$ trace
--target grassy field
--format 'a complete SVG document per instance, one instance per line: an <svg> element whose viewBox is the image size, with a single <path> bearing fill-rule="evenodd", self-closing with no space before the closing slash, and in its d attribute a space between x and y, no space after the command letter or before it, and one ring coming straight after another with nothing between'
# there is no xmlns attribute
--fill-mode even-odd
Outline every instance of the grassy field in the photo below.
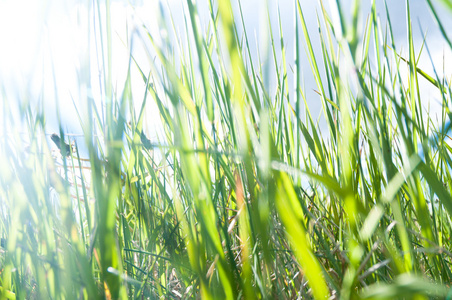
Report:
<svg viewBox="0 0 452 300"><path fill-rule="evenodd" d="M50 145L43 105L22 104L3 93L1 107L3 128L0 152L0 299L110 299L127 298L150 299L341 299L396 298L407 299L452 298L451 281L452 149L450 145L451 89L446 66L429 74L418 67L421 51L430 55L428 44L414 45L409 5L407 0L407 48L402 52L393 37L393 28L387 11L388 24L380 24L374 3L360 23L360 1L353 1L349 20L340 1L320 2L319 31L307 31L302 4L294 0L295 18L295 59L287 57L279 11L272 11L279 21L269 25L269 65L252 60L248 33L239 34L237 28L245 22L239 8L233 17L230 0L209 2L210 23L202 29L194 1L188 0L185 33L193 39L190 44L169 40L150 34L141 37L155 56L150 60L151 72L145 70L132 56L122 94L115 93L111 77L111 35L110 6L94 5L95 15L106 9L101 40L104 62L102 106L89 96L80 100L78 117L84 136L89 161L83 161L77 147L65 147L61 142L70 140L60 128L61 144ZM143 133L146 105L156 104L163 134L159 141L148 140ZM302 87L300 54L306 50L315 81L316 99L306 99L306 90ZM427 112L420 84L433 84L443 105L438 120ZM137 110L131 90L131 71L139 71L146 88L141 109ZM452 45L436 11L452 4L444 0L445 6L426 0L448 46ZM17 124L17 110L26 127L28 146L23 141L18 129L5 124ZM320 119L309 111L312 100L322 104ZM322 50L314 53L313 35L319 35ZM175 26L169 17L161 25L171 32ZM83 77L80 85L89 90L90 80ZM90 172L81 172L77 165L90 165ZM50 151L50 146L64 149L63 153ZM277 78L271 88L265 78Z"/></svg>

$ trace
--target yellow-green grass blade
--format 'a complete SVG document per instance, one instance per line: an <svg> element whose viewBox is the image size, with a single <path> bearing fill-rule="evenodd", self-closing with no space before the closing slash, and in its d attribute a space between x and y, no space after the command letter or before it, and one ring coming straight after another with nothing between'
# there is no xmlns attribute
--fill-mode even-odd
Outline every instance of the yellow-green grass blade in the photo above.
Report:
<svg viewBox="0 0 452 300"><path fill-rule="evenodd" d="M329 290L324 279L322 267L312 251L305 228L306 224L306 219L296 194L291 180L287 174L280 172L276 172L275 175L277 178L277 190L275 202L278 213L284 226L289 240L293 249L298 262L304 270L304 277L305 275L312 290L312 294L315 299L326 299L329 294Z"/></svg>

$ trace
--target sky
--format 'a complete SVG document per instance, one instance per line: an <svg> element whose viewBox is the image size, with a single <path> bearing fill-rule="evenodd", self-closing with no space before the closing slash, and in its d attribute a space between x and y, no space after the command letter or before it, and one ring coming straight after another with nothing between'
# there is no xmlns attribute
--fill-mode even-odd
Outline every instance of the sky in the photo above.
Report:
<svg viewBox="0 0 452 300"><path fill-rule="evenodd" d="M99 27L97 11L94 19L92 5L98 1L20 0L0 0L0 40L3 45L0 49L0 81L5 94L0 97L0 101L36 103L43 100L47 117L47 135L58 131L58 125L61 121L64 131L75 136L82 134L74 104L80 109L81 99L88 96L97 99L101 99L101 91L99 87L103 72L100 56ZM133 52L142 67L149 67L149 58L139 38L133 32L142 32L143 23L155 37L168 34L159 27L158 19L168 20L168 13L163 17L157 0L111 1L112 36L112 73L114 90L120 95L122 90L129 60L129 50L125 44L130 43L130 36L134 36L133 44ZM450 65L452 58L451 52L444 43L440 33L424 1L420 0L410 0L410 7L412 16L416 49L420 49L423 39L419 28L428 33L427 40L435 64L441 71L443 65ZM245 24L250 39L252 55L257 57L257 44L265 45L266 20L265 1L253 0L241 0ZM270 1L268 3L274 32L277 33L277 4L280 9L289 66L293 65L294 5L292 0ZM401 0L389 0L388 6L398 48L407 55L406 28L406 3ZM314 90L315 83L303 48L302 52L303 82L311 109L315 115L321 112L319 102ZM162 1L163 10L172 12L179 34L178 39L185 40L183 32L185 1L179 0ZM300 0L313 43L318 48L316 10L318 6L317 1ZM151 101L148 101L145 131L153 139L159 134L152 128L158 128L158 118L153 117L155 109ZM423 82L422 87L424 98L435 112L441 107L438 103L439 96L428 82ZM132 74L132 88L137 107L140 107L144 92L144 85L136 69ZM205 27L208 21L206 0L197 1L200 11L201 25ZM433 75L432 66L425 51L419 67ZM441 19L449 29L452 24L452 18L437 4ZM386 23L383 1L376 0L377 8L382 24ZM363 1L362 14L363 22L368 15L371 1ZM351 8L351 0L341 1L346 12ZM55 112L59 106L61 115L59 120ZM104 12L104 2L100 1L101 11ZM92 90L86 90L88 80ZM101 19L106 17L101 13ZM269 81L274 84L274 78Z"/></svg>

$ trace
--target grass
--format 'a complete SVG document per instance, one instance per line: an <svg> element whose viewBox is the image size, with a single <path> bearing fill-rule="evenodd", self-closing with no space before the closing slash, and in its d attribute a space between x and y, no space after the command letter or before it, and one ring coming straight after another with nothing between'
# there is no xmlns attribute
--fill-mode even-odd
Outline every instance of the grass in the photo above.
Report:
<svg viewBox="0 0 452 300"><path fill-rule="evenodd" d="M408 51L402 52L394 39L390 16L386 9L388 24L380 25L374 1L363 25L359 20L360 1L353 1L351 20L345 18L340 0L327 7L320 1L317 32L308 31L301 3L295 0L295 65L288 64L279 9L277 25L269 23L269 64L253 61L246 29L240 35L237 27L245 22L240 6L234 17L230 1L209 2L210 23L201 27L195 1L188 0L184 31L194 42L163 40L149 32L140 38L152 56L150 73L131 55L122 94L116 94L112 82L112 41L109 0L104 8L97 1L92 9L100 25L98 40L102 64L102 104L100 108L90 96L80 100L79 123L83 129L90 167L89 176L76 167L84 164L77 147L66 157L49 150L43 106L19 105L3 93L2 116L4 124L16 123L15 110L19 110L30 142L27 152L17 129L4 125L0 147L0 238L0 299L158 298L173 299L285 299L450 298L452 252L451 243L452 188L449 104L452 96L449 81L439 69L429 74L418 67L420 54L415 51L409 4L406 0ZM312 116L301 78L301 50L305 47L323 111L321 123ZM420 84L425 78L436 87L442 103L439 123L424 110ZM159 142L150 142L143 134L145 107L155 102L164 134ZM132 72L139 72L146 87L141 107L137 111L132 92ZM447 43L452 45L431 1L427 1ZM172 18L162 18L160 25L178 36ZM315 52L310 38L319 33L321 52ZM294 72L295 92L290 91L289 72ZM269 75L276 77L275 87L269 88ZM90 87L90 79L82 77L81 86ZM428 44L415 45L430 55ZM58 206L52 191L58 192ZM61 128L58 135L67 141ZM74 190L68 182L80 185Z"/></svg>

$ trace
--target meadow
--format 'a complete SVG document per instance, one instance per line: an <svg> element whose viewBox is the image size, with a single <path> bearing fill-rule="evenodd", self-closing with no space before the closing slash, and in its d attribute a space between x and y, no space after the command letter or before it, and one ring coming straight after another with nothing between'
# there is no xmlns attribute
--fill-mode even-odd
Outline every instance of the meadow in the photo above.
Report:
<svg viewBox="0 0 452 300"><path fill-rule="evenodd" d="M101 105L88 93L77 101L79 123L82 128L86 157L80 154L81 147L63 145L71 140L62 125L51 141L46 125L46 107L40 103L9 99L2 84L0 159L0 299L393 299L452 299L452 262L451 231L452 199L451 114L449 107L452 93L447 66L428 72L419 67L421 52L431 58L429 44L414 45L410 1L406 1L407 50L395 43L389 10L383 24L377 14L375 0L360 19L361 0L346 8L340 1L319 2L318 31L310 31L306 25L302 1L294 0L294 37L284 37L279 10L268 12L268 61L253 60L248 31L238 32L245 22L240 6L234 11L230 0L208 1L210 22L202 27L195 2L186 0L185 33L191 40L190 44L149 33L136 37L151 48L148 72L132 54L120 95L111 80L111 26L109 16L110 2L94 1L94 14L104 15L101 39L103 63ZM155 103L163 134L156 140L145 135L145 107ZM452 2L425 0L447 44L452 49L448 28L443 26L437 10L452 9ZM425 106L422 84L435 87L442 109L434 118ZM301 52L306 52L316 87L303 87ZM145 91L141 99L134 99L131 71L139 72ZM295 57L286 57L286 38L295 40ZM171 16L164 17L161 26L169 32L176 31ZM80 89L88 92L91 82L86 73L81 72ZM311 114L310 102L322 103L320 116ZM314 52L313 35L318 35L322 51ZM316 99L307 99L307 88L316 90ZM270 14L276 14L278 22L270 22ZM26 129L26 143L19 132Z"/></svg>

